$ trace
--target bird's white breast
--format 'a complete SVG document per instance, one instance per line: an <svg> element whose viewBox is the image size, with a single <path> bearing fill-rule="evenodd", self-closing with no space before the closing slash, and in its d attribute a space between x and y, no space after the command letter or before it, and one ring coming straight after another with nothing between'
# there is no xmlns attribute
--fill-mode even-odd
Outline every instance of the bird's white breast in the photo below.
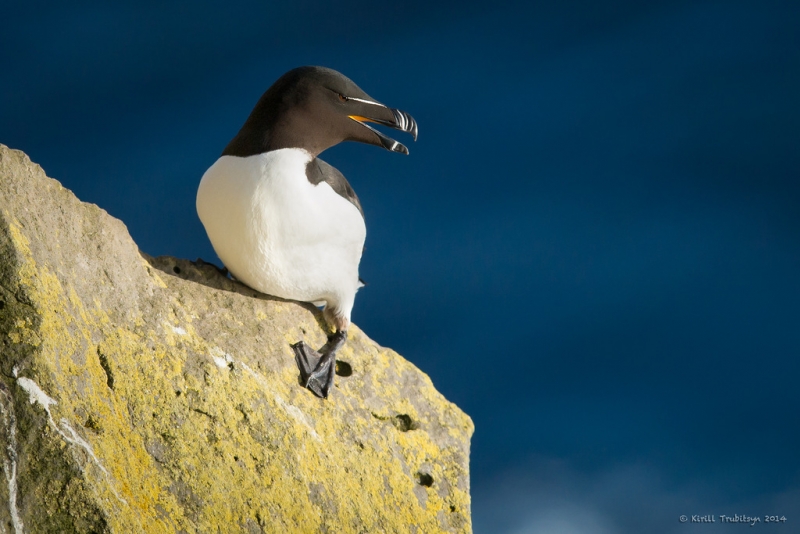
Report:
<svg viewBox="0 0 800 534"><path fill-rule="evenodd" d="M357 208L338 194L325 181L313 186L307 179L305 169L312 156L302 149L282 149L248 157L221 156L204 174L197 193L197 211L218 256L237 279L262 292L289 299L304 301L325 301L330 305L347 308L347 318L358 286L358 267L366 234L364 220Z"/></svg>

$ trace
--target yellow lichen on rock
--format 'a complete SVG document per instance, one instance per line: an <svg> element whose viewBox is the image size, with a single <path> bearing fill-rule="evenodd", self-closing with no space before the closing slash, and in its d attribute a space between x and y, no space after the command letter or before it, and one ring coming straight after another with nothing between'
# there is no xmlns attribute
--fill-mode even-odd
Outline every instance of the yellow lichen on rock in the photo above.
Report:
<svg viewBox="0 0 800 534"><path fill-rule="evenodd" d="M2 338L0 389L1 429L7 487L0 485L0 522L26 532L470 532L468 460L472 421L436 391L427 376L394 352L377 345L355 326L341 354L336 387L326 402L301 387L289 344L301 339L317 347L326 341L321 318L315 307L268 297L221 276L211 265L141 255L122 224L95 206L83 204L21 154L0 145L0 334Z"/></svg>

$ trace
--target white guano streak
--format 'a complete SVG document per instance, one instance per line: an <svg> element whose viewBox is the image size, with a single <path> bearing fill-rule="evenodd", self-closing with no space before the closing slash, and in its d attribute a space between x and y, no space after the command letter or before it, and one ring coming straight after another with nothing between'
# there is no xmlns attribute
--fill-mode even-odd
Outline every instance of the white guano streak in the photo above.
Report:
<svg viewBox="0 0 800 534"><path fill-rule="evenodd" d="M31 404L40 404L47 414L49 424L66 442L79 447L87 453L92 461L103 473L112 492L119 501L127 505L127 501L119 495L113 486L108 472L94 453L93 449L90 444L86 441L71 427L66 419L61 419L61 426L71 435L67 435L55 422L49 407L58 403L46 394L33 380L25 377L19 377L16 382L29 394L29 400Z"/></svg>
<svg viewBox="0 0 800 534"><path fill-rule="evenodd" d="M8 500L9 512L13 528L15 534L24 534L24 526L17 508L17 483L16 479L17 475L16 450L16 423L13 402L6 390L2 389L0 392L2 395L2 403L0 403L0 415L2 415L2 421L7 433L8 439L6 451L6 457L4 457L4 469L9 493ZM5 528L1 531L5 534Z"/></svg>

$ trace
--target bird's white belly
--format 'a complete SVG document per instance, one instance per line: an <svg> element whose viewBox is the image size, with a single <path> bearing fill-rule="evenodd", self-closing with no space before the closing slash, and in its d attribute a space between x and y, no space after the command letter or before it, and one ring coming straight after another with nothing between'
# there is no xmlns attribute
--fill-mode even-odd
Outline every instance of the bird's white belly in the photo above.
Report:
<svg viewBox="0 0 800 534"><path fill-rule="evenodd" d="M311 184L306 177L305 169L312 156L302 149L282 149L244 158L223 155L204 173L197 195L198 214L219 257L237 279L259 291L284 298L303 301L325 301L330 305L351 307L358 285L358 269L366 233L364 220L357 208L335 192L327 183Z"/></svg>

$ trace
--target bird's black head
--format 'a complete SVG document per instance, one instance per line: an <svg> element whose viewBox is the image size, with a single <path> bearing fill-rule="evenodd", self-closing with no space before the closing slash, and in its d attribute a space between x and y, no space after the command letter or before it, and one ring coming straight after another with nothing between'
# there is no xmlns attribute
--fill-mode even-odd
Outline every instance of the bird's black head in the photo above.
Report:
<svg viewBox="0 0 800 534"><path fill-rule="evenodd" d="M356 141L381 146L391 151L408 154L408 148L367 125L366 121L382 124L411 134L416 141L417 125L414 119L406 113L386 106L373 99L348 78L336 71L321 67L301 67L289 71L276 81L261 97L237 136L228 145L222 154L243 157L283 148L303 148L315 156L326 149L343 141Z"/></svg>

